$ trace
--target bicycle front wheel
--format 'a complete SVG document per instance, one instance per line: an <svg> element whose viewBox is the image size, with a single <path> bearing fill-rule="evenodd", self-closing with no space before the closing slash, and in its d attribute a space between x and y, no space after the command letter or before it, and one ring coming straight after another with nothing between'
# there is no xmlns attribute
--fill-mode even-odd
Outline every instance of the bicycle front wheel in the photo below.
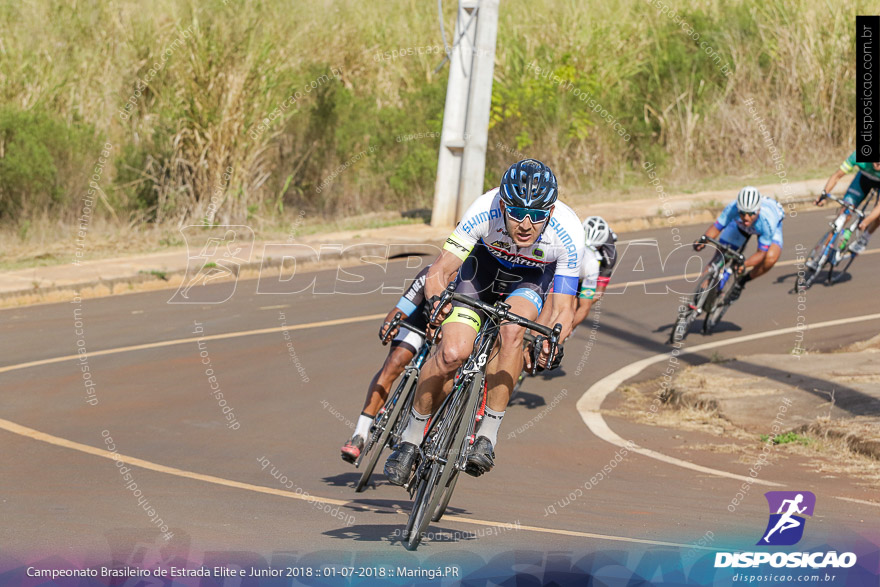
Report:
<svg viewBox="0 0 880 587"><path fill-rule="evenodd" d="M822 268L828 260L828 255L826 251L827 245L834 236L836 230L833 228L827 231L819 240L810 253L804 267L804 273L802 277L798 272L798 277L796 291L808 289L814 282Z"/></svg>
<svg viewBox="0 0 880 587"><path fill-rule="evenodd" d="M401 383L402 388L385 423L384 428L375 443L365 448L368 452L369 456L361 476L355 488L355 492L362 492L366 486L385 447L389 442L392 432L397 426L403 412L403 407L408 404L408 400L415 387L418 378L407 372L405 378Z"/></svg>
<svg viewBox="0 0 880 587"><path fill-rule="evenodd" d="M716 274L714 270L710 270L706 277L701 283L693 295L693 303L679 307L679 312L668 341L669 344L677 344L685 339L693 322L694 322L700 313L702 308L705 304L711 288L714 287L714 282Z"/></svg>
<svg viewBox="0 0 880 587"><path fill-rule="evenodd" d="M431 471L427 476L424 485L419 487L405 536L408 549L413 550L418 546L444 495L448 495L447 504L454 488L452 481L457 471L456 464L464 449L471 423L476 413L482 390L482 377L475 377L469 384L466 394L466 401L459 403L444 427L438 433L439 442L434 452L441 459L445 461L437 460L431 464Z"/></svg>

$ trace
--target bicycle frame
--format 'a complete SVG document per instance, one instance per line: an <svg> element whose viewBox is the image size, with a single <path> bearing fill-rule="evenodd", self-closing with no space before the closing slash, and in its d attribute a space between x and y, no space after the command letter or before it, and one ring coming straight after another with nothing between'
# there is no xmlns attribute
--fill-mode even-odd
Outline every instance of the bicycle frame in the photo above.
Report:
<svg viewBox="0 0 880 587"><path fill-rule="evenodd" d="M805 277L799 277L792 292L807 290L815 280L822 268L827 264L829 267L827 280L828 284L834 283L848 268L856 254L850 253L848 263L838 274L836 279L834 275L835 268L847 257L846 249L857 230L859 225L866 215L864 210L869 202L876 194L876 190L872 190L858 206L829 194L825 197L841 205L842 209L829 225L831 229L826 235L824 245L821 239L809 254L809 260L813 262L814 267L810 265Z"/></svg>
<svg viewBox="0 0 880 587"><path fill-rule="evenodd" d="M500 333L500 327L495 320L489 319L480 331L474 344L474 350L459 372L458 378L452 390L444 399L436 413L438 415L450 414L455 415L461 403L467 403L467 391L471 389L471 384L476 376L481 375L483 369L488 362L495 343ZM416 479L430 463L439 462L445 465L450 462L450 455L425 454L420 446L420 462L416 472ZM462 414L467 420L469 428L467 436L468 443L464 446L468 447L473 443L478 420L476 410L471 414ZM425 438L431 438L444 418L434 417L431 421L425 433ZM465 448L452 463L460 471L464 471L467 453ZM415 490L415 484L410 483L410 494L411 498Z"/></svg>

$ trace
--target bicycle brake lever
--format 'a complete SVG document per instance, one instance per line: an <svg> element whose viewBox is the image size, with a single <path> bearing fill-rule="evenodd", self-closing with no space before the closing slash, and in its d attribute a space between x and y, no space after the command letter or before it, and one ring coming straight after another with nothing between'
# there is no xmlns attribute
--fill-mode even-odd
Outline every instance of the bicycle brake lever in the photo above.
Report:
<svg viewBox="0 0 880 587"><path fill-rule="evenodd" d="M383 346L387 345L390 340L390 334L395 328L399 327L400 321L401 323L402 313L398 311L390 323L388 323L388 327L383 337L381 337L381 342Z"/></svg>

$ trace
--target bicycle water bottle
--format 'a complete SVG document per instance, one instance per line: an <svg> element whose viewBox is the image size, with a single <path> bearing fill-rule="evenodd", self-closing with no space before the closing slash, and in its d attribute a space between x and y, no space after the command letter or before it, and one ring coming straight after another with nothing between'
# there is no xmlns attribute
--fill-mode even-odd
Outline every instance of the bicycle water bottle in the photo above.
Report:
<svg viewBox="0 0 880 587"><path fill-rule="evenodd" d="M723 289L729 278L732 272L730 268L725 268L721 276L718 287L719 290L723 290Z"/></svg>
<svg viewBox="0 0 880 587"><path fill-rule="evenodd" d="M843 231L842 238L839 248L841 250L845 249L852 235L852 231L848 228Z"/></svg>

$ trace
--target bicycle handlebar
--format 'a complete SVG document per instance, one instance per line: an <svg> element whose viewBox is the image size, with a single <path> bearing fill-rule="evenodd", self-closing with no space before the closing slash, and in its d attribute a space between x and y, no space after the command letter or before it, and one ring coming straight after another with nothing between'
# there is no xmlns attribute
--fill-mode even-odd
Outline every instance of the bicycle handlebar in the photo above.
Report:
<svg viewBox="0 0 880 587"><path fill-rule="evenodd" d="M432 312L430 322L434 323L437 319L442 308L451 301L456 301L481 311L500 320L511 322L544 335L548 339L550 346L549 357L554 357L559 346L562 325L558 323L552 328L532 321L509 311L510 305L500 301L492 305L454 291L455 282L451 282L439 299L437 306Z"/></svg>
<svg viewBox="0 0 880 587"><path fill-rule="evenodd" d="M722 253L733 258L740 264L744 263L745 259L744 255L734 248L724 244L717 240L702 234L699 240L700 243L710 243L720 249Z"/></svg>
<svg viewBox="0 0 880 587"><path fill-rule="evenodd" d="M404 321L403 320L401 312L397 312L392 320L389 324L386 334L381 340L383 345L387 344L389 342L390 338L389 334L399 327L403 327L420 336L427 340L427 335L425 331L414 326Z"/></svg>
<svg viewBox="0 0 880 587"><path fill-rule="evenodd" d="M858 215L863 220L865 216L865 213L857 208L855 204L849 203L842 199L836 197L831 194L826 194L825 197L826 198L834 201L845 207Z"/></svg>

